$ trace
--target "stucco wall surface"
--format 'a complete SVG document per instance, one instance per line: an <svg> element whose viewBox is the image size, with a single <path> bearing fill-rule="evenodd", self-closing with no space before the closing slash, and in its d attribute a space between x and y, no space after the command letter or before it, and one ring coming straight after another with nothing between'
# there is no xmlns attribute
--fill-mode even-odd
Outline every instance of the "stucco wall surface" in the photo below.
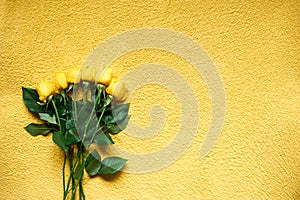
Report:
<svg viewBox="0 0 300 200"><path fill-rule="evenodd" d="M0 62L1 66L0 77L0 199L20 200L39 199L62 199L61 168L63 159L61 150L51 142L51 137L32 137L22 128L29 123L37 121L24 106L22 101L21 86L34 87L41 79L52 76L56 71L63 71L72 66L80 64L95 47L104 40L124 31L144 27L158 27L171 29L182 33L192 38L206 50L215 63L223 82L226 94L226 120L221 134L211 153L199 160L199 151L209 127L211 116L211 104L209 92L203 79L195 72L189 63L177 56L160 50L144 50L132 52L121 57L113 63L119 76L142 63L159 63L170 67L187 79L197 98L200 109L200 116L197 134L191 145L177 161L162 170L143 174L120 173L113 178L86 178L84 183L87 199L279 199L300 199L300 126L299 122L300 88L300 23L300 1L147 1L36 1L2 0L0 4ZM153 104L161 104L165 108L167 119L164 129L152 138L143 140L131 137L123 133L115 138L116 144L122 148L136 153L151 152L161 148L173 139L180 126L180 106L172 91L158 85L152 85L138 89L131 100L131 110L132 120L141 125L150 124L149 110Z"/></svg>

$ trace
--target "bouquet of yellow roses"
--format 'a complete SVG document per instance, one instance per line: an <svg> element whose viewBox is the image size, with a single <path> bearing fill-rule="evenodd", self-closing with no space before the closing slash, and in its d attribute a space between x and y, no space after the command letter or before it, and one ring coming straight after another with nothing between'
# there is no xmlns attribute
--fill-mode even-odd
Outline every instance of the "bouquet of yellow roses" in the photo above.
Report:
<svg viewBox="0 0 300 200"><path fill-rule="evenodd" d="M113 174L121 170L125 164L127 160L119 157L112 156L102 160L99 151L96 149L100 146L112 145L114 142L110 135L119 133L127 126L130 116L128 115L129 103L124 103L127 96L127 90L123 82L119 81L115 78L111 68L107 67L98 69L84 66L80 69L70 69L65 73L61 72L56 74L53 82L42 81L35 89L22 87L24 103L29 110L37 115L43 122L42 124L32 123L25 127L25 130L33 136L52 134L53 142L59 146L64 152L64 160L62 169L63 183L63 199L74 199L78 195L79 199L85 199L85 195L83 189L82 179L85 171L92 177L98 174Z"/></svg>

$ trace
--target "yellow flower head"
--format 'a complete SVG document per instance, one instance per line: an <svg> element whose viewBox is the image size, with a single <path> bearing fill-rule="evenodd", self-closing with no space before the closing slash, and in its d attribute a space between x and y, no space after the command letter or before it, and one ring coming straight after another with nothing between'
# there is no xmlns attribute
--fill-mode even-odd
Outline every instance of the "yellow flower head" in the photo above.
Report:
<svg viewBox="0 0 300 200"><path fill-rule="evenodd" d="M46 100L48 96L50 96L54 91L53 83L52 85L51 83L44 81L40 82L37 86L36 89L39 95L39 99L42 101Z"/></svg>
<svg viewBox="0 0 300 200"><path fill-rule="evenodd" d="M93 82L95 78L95 67L83 66L81 69L81 79L86 81L90 81Z"/></svg>
<svg viewBox="0 0 300 200"><path fill-rule="evenodd" d="M80 74L80 69L69 69L66 73L66 78L68 83L78 83L80 80L80 76L79 78Z"/></svg>
<svg viewBox="0 0 300 200"><path fill-rule="evenodd" d="M112 79L109 85L106 89L106 91L107 93L112 95L117 101L124 101L126 99L127 95L127 88L126 88L124 83L115 79L116 78L112 78Z"/></svg>
<svg viewBox="0 0 300 200"><path fill-rule="evenodd" d="M113 72L112 68L109 67L109 68L102 69L98 70L95 77L95 81L104 85L108 86L110 83L113 77L113 73L111 72Z"/></svg>
<svg viewBox="0 0 300 200"><path fill-rule="evenodd" d="M66 78L65 73L61 72L57 73L56 72L55 79L55 85L56 89L64 89L68 87L67 79Z"/></svg>

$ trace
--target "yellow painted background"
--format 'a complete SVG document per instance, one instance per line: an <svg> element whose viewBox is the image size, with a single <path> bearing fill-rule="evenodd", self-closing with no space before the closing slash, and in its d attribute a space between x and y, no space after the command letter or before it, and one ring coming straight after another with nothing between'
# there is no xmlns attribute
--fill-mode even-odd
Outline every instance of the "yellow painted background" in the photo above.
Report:
<svg viewBox="0 0 300 200"><path fill-rule="evenodd" d="M59 148L53 144L50 137L32 137L22 128L32 121L37 121L27 110L23 104L21 94L21 86L33 87L43 78L50 77L56 72L65 70L70 66L80 64L95 47L104 40L118 33L135 28L148 27L160 27L172 29L191 37L205 48L214 61L223 80L226 93L226 119L222 133L212 152L202 160L198 158L200 148L204 140L211 116L210 97L203 79L193 72L192 66L177 56L164 52L152 50L137 51L124 56L114 62L118 76L142 63L154 62L170 66L187 79L196 94L200 108L201 117L196 138L180 159L168 167L156 172L141 174L122 173L111 179L105 180L99 177L91 179L87 177L84 183L87 199L289 199L300 199L300 127L299 123L300 75L300 22L300 1L250 1L246 2L234 1L109 1L18 1L2 0L0 4L0 62L1 66L0 77L0 199L62 199L61 169L63 157ZM156 137L146 140L134 139L122 134L116 137L116 145L135 152L151 152L164 146L174 137L179 126L180 108L174 95L164 87L154 85L147 88L140 88L133 97L131 110L132 120L144 126L150 122L149 109L153 103L160 103L165 107L168 119L164 129Z"/></svg>

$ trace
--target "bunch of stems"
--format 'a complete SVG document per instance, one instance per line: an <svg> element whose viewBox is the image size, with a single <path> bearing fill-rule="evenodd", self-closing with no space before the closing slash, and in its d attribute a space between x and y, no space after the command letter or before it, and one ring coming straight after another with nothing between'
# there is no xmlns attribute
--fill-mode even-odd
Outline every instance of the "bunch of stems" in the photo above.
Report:
<svg viewBox="0 0 300 200"><path fill-rule="evenodd" d="M63 182L63 200L66 200L70 195L72 200L74 200L78 191L79 200L85 200L85 196L83 188L83 181L85 165L85 162L89 152L84 146L82 141L84 141L87 132L87 128L91 120L93 113L92 111L90 115L86 125L85 126L83 137L79 143L70 145L69 150L64 152L64 158L62 170ZM84 92L83 97L83 101L84 105L86 104L89 87L89 83L84 81L83 88ZM57 108L52 98L52 102L58 122L59 130L62 131L62 128ZM74 90L75 86L74 84L73 93L73 103L75 115L74 115L77 120L76 96L76 90ZM97 104L99 100L101 92L99 92L94 103L93 112ZM98 120L97 129L105 110L104 108ZM68 160L69 170L68 180L66 180L67 162ZM61 92L64 93L63 97L65 97L66 91L62 90ZM66 101L64 98L64 102L66 105ZM73 117L69 115L67 118Z"/></svg>

